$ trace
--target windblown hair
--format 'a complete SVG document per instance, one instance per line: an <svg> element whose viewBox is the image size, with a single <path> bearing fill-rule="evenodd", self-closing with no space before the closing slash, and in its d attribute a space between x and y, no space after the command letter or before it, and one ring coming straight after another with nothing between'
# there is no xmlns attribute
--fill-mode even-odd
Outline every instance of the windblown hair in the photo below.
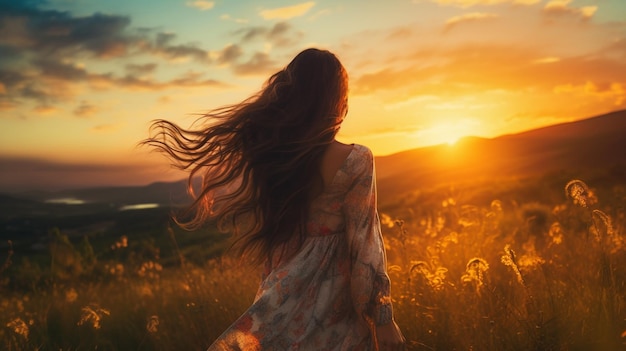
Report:
<svg viewBox="0 0 626 351"><path fill-rule="evenodd" d="M295 239L298 245L302 245L310 202L323 190L323 181L320 171L320 162L325 149L334 139L347 112L348 77L345 70L335 55L325 50L308 49L301 52L282 70L272 75L260 92L238 104L217 109L201 116L195 129L184 129L167 120L155 120L151 126L151 137L142 142L167 155L175 167L189 171L188 191L195 200L188 208L173 218L184 229L197 229L210 220L216 220L221 229L231 231L240 254L250 254L253 260L260 261L272 255L283 244ZM201 189L194 191L193 180L202 175Z"/></svg>

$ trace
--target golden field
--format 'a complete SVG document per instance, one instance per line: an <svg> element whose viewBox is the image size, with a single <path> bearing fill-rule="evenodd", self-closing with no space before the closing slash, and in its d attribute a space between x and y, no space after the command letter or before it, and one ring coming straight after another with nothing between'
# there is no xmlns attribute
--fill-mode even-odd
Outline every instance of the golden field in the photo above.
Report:
<svg viewBox="0 0 626 351"><path fill-rule="evenodd" d="M499 184L501 197L487 202L463 203L470 188L477 192L487 185L460 188L450 187L410 193L397 202L388 201L380 209L387 250L396 318L407 339L410 350L621 350L626 348L626 248L624 238L626 192L623 186L616 185L597 190L575 179L550 190L551 195L542 197L558 201L528 201L523 185ZM138 236L130 232L107 235L92 233L67 235L58 230L50 231L45 252L34 255L20 254L7 245L1 254L3 265L0 272L0 346L5 350L203 350L252 302L259 276L257 270L220 253L226 247L223 235L209 229L204 233L186 233L169 228L166 219L156 227L137 229L150 235Z"/></svg>

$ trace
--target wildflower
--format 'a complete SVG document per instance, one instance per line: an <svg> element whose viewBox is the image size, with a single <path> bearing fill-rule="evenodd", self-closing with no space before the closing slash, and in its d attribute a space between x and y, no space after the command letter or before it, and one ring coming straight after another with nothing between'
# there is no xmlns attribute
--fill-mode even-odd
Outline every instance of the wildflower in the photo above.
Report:
<svg viewBox="0 0 626 351"><path fill-rule="evenodd" d="M418 261L411 266L410 273L411 273L415 270L422 274L426 279L428 284L433 290L438 291L443 289L447 271L449 271L444 267L437 267L433 270L430 268L428 263L424 261Z"/></svg>
<svg viewBox="0 0 626 351"><path fill-rule="evenodd" d="M180 287L183 291L190 292L191 290L191 286L186 282L180 282Z"/></svg>
<svg viewBox="0 0 626 351"><path fill-rule="evenodd" d="M499 224L503 217L503 213L502 202L499 200L493 200L490 205L490 210L484 215L485 221L485 228L489 230L497 230Z"/></svg>
<svg viewBox="0 0 626 351"><path fill-rule="evenodd" d="M489 269L489 265L484 259L476 257L471 259L467 264L465 273L462 275L461 279L463 283L474 283L476 288L476 292L480 292L480 288L484 285L484 278L485 272Z"/></svg>
<svg viewBox="0 0 626 351"><path fill-rule="evenodd" d="M516 255L514 250L510 248L510 245L506 244L504 250L505 254L501 257L501 261L503 264L512 268L518 280L521 285L526 286L523 276L521 272L518 264Z"/></svg>
<svg viewBox="0 0 626 351"><path fill-rule="evenodd" d="M69 288L65 293L66 302L71 303L77 300L78 295L75 289L73 288Z"/></svg>
<svg viewBox="0 0 626 351"><path fill-rule="evenodd" d="M77 325L82 325L88 323L95 329L101 329L101 322L102 318L106 315L106 316L110 315L110 311L100 307L96 304L91 304L86 306L81 309L82 313L81 312L81 317Z"/></svg>
<svg viewBox="0 0 626 351"><path fill-rule="evenodd" d="M155 333L158 331L158 327L160 323L159 318L157 315L152 315L148 320L146 327L147 331L151 333Z"/></svg>
<svg viewBox="0 0 626 351"><path fill-rule="evenodd" d="M592 212L593 228L593 232L597 240L600 241L608 236L612 235L613 231L611 223L610 217L600 210L593 210Z"/></svg>
<svg viewBox="0 0 626 351"><path fill-rule="evenodd" d="M458 220L458 224L466 228L469 227L479 226L481 224L482 216L480 209L477 207L469 205L462 205L461 208L460 216Z"/></svg>
<svg viewBox="0 0 626 351"><path fill-rule="evenodd" d="M533 269L546 262L545 261L542 257L541 257L533 250L526 254L521 256L518 261L519 266L525 269L525 271L528 271Z"/></svg>
<svg viewBox="0 0 626 351"><path fill-rule="evenodd" d="M493 200L490 205L491 211L496 215L501 215L503 212L502 206L502 202L499 200Z"/></svg>
<svg viewBox="0 0 626 351"><path fill-rule="evenodd" d="M559 223L558 222L554 222L551 226L548 233L550 238L552 239L552 243L557 245L562 243L563 239L563 232L561 227Z"/></svg>
<svg viewBox="0 0 626 351"><path fill-rule="evenodd" d="M624 241L622 237L616 232L612 224L611 218L607 214L600 210L592 210L592 218L593 224L592 231L597 241L605 243L609 245L610 251L612 254L618 251L624 246Z"/></svg>
<svg viewBox="0 0 626 351"><path fill-rule="evenodd" d="M442 201L442 207L444 207L445 208L450 206L451 207L456 205L456 200L454 198L450 197Z"/></svg>
<svg viewBox="0 0 626 351"><path fill-rule="evenodd" d="M22 301L22 300L18 298L15 302L17 311L22 312L24 312L24 301L26 301L27 300Z"/></svg>
<svg viewBox="0 0 626 351"><path fill-rule="evenodd" d="M393 228L394 224L394 222L390 216L384 213L381 213L380 217L380 221L382 225L386 226L388 228Z"/></svg>
<svg viewBox="0 0 626 351"><path fill-rule="evenodd" d="M147 261L149 262L144 262L138 271L138 275L142 277L154 278L158 278L159 276L158 272L162 272L162 266L158 263L151 261Z"/></svg>
<svg viewBox="0 0 626 351"><path fill-rule="evenodd" d="M119 263L118 263L114 265L105 265L105 269L112 275L116 276L120 276L123 275L124 271L124 267L123 264Z"/></svg>
<svg viewBox="0 0 626 351"><path fill-rule="evenodd" d="M111 244L111 249L114 250L122 248L126 248L128 245L128 240L127 236L123 235L123 237L122 235L118 241L116 241L112 246Z"/></svg>
<svg viewBox="0 0 626 351"><path fill-rule="evenodd" d="M28 338L29 332L29 328L27 324L20 318L16 318L5 325L9 328L16 334L20 335L26 339Z"/></svg>
<svg viewBox="0 0 626 351"><path fill-rule="evenodd" d="M388 267L388 273L390 273L401 272L402 270L401 266L397 265L392 265Z"/></svg>
<svg viewBox="0 0 626 351"><path fill-rule="evenodd" d="M459 241L457 232L450 232L449 234L445 236L438 242L442 249L444 249L451 243L458 244Z"/></svg>
<svg viewBox="0 0 626 351"><path fill-rule="evenodd" d="M556 205L552 210L552 214L557 215L558 215L566 211L567 207L565 204L558 204L560 205Z"/></svg>
<svg viewBox="0 0 626 351"><path fill-rule="evenodd" d="M573 203L582 207L587 207L596 203L597 203L597 199L595 195L589 188L586 183L580 180L572 180L566 184L565 189L566 194L573 202Z"/></svg>
<svg viewBox="0 0 626 351"><path fill-rule="evenodd" d="M153 296L153 292L151 287L150 284L145 283L145 284L140 285L138 288L138 292L141 296L145 297L149 297Z"/></svg>

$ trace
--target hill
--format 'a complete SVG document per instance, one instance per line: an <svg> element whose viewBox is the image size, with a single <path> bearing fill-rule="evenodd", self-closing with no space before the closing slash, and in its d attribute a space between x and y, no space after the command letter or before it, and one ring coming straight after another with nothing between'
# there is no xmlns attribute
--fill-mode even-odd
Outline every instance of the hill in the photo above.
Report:
<svg viewBox="0 0 626 351"><path fill-rule="evenodd" d="M618 176L622 174L626 178L626 114L626 109L574 122L560 124L511 135L507 135L491 139L471 137L463 138L454 145L441 145L411 150L387 156L376 158L377 166L379 190L384 200L387 193L395 196L421 188L426 188L444 184L456 184L481 180L496 181L504 179L545 175L550 173L565 172L574 176L578 174L589 174L598 170L608 170Z"/></svg>

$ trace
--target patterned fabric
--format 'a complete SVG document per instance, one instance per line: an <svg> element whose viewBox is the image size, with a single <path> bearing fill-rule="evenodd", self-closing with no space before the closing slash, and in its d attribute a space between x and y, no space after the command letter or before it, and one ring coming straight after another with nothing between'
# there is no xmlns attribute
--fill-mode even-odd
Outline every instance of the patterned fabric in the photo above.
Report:
<svg viewBox="0 0 626 351"><path fill-rule="evenodd" d="M330 184L320 196L313 201L307 227L307 239L298 251L286 249L285 259L278 257L267 263L263 278L252 306L209 347L210 351L239 350L373 350L372 340L375 325L388 324L392 318L389 277L386 272L386 260L377 210L374 163L371 151L363 145L355 145Z"/></svg>

